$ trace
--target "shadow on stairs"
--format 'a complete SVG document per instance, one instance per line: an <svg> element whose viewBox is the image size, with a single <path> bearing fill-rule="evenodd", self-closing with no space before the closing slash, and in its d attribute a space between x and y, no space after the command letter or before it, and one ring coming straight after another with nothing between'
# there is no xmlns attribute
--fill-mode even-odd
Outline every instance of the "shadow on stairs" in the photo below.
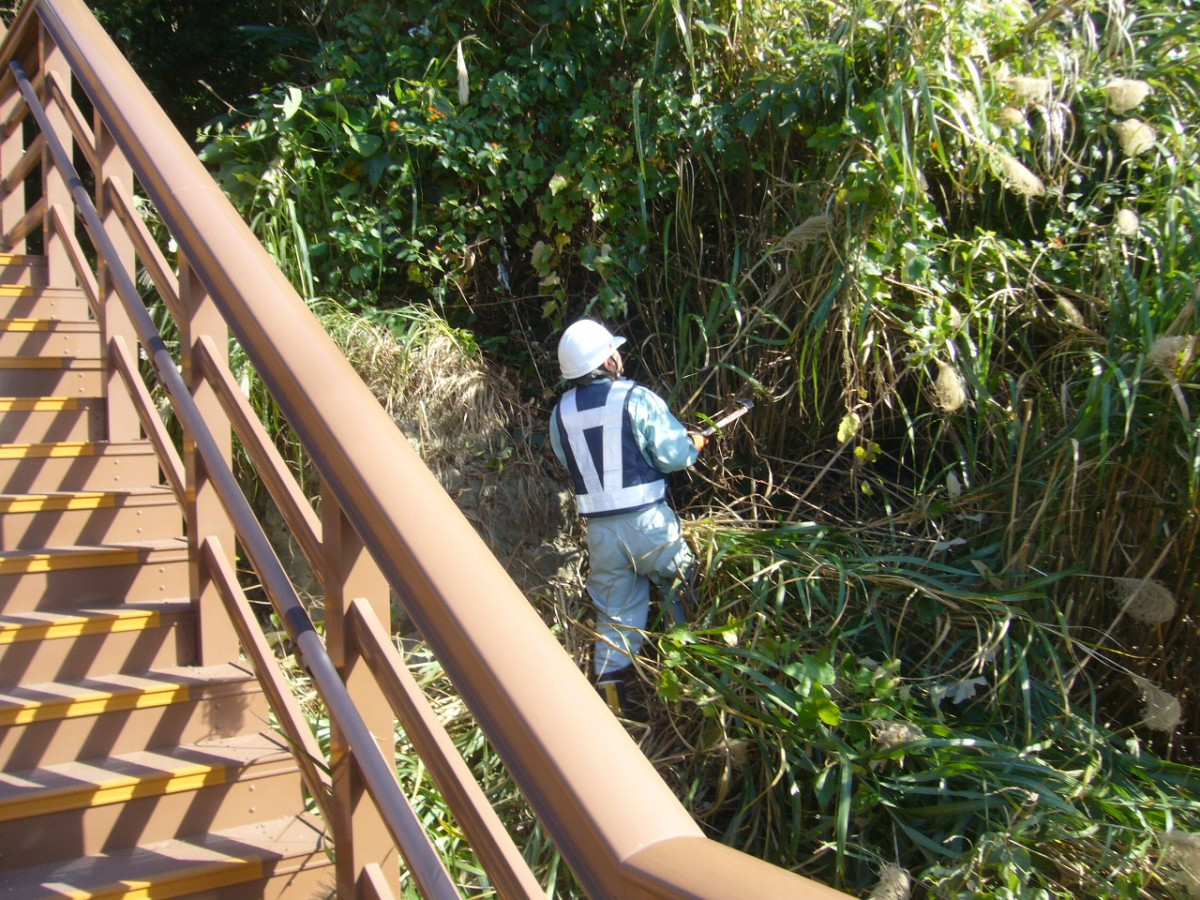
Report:
<svg viewBox="0 0 1200 900"><path fill-rule="evenodd" d="M267 704L251 670L238 659L198 665L196 611L189 587L188 547L179 504L164 482L148 441L106 442L104 368L98 329L81 290L46 287L43 260L0 254L0 898L66 897L329 897L334 878L320 823L305 815L304 793L292 755L269 727Z"/></svg>

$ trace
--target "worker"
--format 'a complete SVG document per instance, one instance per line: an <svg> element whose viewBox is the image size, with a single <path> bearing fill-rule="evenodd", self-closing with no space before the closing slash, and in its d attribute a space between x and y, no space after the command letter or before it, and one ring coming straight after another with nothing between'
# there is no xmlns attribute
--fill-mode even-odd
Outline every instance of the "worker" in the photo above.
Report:
<svg viewBox="0 0 1200 900"><path fill-rule="evenodd" d="M673 622L685 622L695 562L682 534L681 521L668 503L666 474L693 466L706 439L682 425L657 394L622 376L623 362L618 349L625 341L594 320L581 319L568 327L557 345L562 378L570 384L551 414L550 441L554 453L569 471L579 513L586 519L590 569L586 588L596 610L598 636L594 645L593 670L597 689L616 715L630 715L628 684L634 659L641 650L648 617L651 582L660 588L663 606Z"/></svg>

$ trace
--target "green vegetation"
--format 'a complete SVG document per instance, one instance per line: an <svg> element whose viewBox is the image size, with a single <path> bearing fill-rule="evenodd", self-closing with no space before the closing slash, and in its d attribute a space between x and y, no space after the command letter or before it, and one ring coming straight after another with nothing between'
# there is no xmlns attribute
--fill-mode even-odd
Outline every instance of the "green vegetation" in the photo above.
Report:
<svg viewBox="0 0 1200 900"><path fill-rule="evenodd" d="M658 660L645 666L662 702L641 744L704 825L727 843L861 895L874 887L939 897L1127 897L1200 895L1200 744L1193 616L1200 503L1199 222L1200 11L1193 2L939 4L593 0L489 4L351 2L302 75L209 129L204 156L303 292L400 334L439 317L469 357L483 351L521 376L525 397L543 404L554 383L553 336L581 312L608 317L636 339L638 376L666 387L689 416L750 390L759 402L750 424L721 438L682 498L706 572L704 606L693 628L658 636ZM526 813L503 801L532 861L561 894L575 890ZM472 727L458 728L471 759L498 781L494 759ZM563 621L547 590L546 619ZM457 874L482 889L466 860Z"/></svg>
<svg viewBox="0 0 1200 900"><path fill-rule="evenodd" d="M290 74L292 67L314 52L323 23L322 4L264 3L257 0L225 0L217 6L203 0L89 0L88 6L115 41L182 133L191 137L205 123L245 102L253 93Z"/></svg>

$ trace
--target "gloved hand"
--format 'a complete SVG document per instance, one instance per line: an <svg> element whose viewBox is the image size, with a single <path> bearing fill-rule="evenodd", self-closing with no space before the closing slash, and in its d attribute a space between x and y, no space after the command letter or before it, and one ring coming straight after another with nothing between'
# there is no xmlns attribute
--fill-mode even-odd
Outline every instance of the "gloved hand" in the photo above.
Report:
<svg viewBox="0 0 1200 900"><path fill-rule="evenodd" d="M697 432L689 433L693 443L698 451L702 451L706 445L707 441L704 435Z"/></svg>

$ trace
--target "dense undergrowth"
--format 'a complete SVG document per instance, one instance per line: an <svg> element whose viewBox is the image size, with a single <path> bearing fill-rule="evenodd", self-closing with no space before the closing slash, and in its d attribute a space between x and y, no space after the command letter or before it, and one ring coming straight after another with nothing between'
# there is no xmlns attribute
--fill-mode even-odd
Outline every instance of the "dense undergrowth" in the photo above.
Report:
<svg viewBox="0 0 1200 900"><path fill-rule="evenodd" d="M581 312L606 317L634 339L636 375L665 390L687 418L748 392L759 404L746 429L724 435L678 495L706 570L705 603L693 627L658 636L658 661L645 667L661 701L642 745L703 824L728 843L858 894L946 896L1200 896L1200 698L1196 694L1196 559L1200 498L1200 347L1197 27L1194 2L969 3L637 2L492 3L353 3L302 79L262 94L255 107L210 128L205 157L302 291L405 338L434 315L464 350L505 366L535 421L555 389L554 336ZM513 807L530 856L561 894L574 890L536 826ZM488 458L546 463L535 442L516 432ZM496 776L495 761L469 724L460 727L471 756ZM558 624L562 594L547 587L538 600Z"/></svg>

